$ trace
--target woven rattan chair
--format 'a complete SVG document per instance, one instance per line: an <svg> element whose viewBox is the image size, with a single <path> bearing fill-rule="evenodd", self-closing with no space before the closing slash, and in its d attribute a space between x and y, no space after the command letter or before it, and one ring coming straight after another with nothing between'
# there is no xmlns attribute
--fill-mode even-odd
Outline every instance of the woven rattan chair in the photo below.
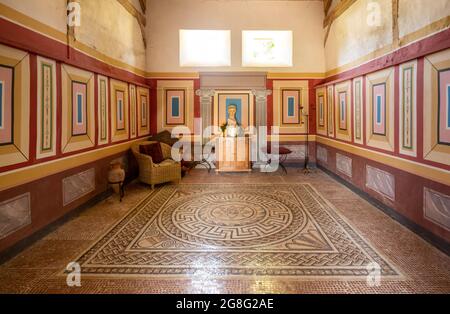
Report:
<svg viewBox="0 0 450 314"><path fill-rule="evenodd" d="M163 143L160 143L163 155L165 160L158 164L154 163L150 156L140 153L139 146L153 143L157 143L154 141L146 141L138 143L132 145L131 149L138 162L139 168L139 180L144 183L150 184L152 189L154 189L155 184L170 182L174 182L179 183L181 179L181 164L171 159L171 146Z"/></svg>

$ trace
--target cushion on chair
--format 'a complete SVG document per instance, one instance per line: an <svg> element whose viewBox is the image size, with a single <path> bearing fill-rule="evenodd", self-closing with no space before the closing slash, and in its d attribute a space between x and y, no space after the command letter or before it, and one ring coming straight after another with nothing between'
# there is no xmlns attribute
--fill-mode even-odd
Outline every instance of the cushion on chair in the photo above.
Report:
<svg viewBox="0 0 450 314"><path fill-rule="evenodd" d="M163 167L172 166L177 163L173 160L171 159L167 159L165 160L160 163L155 164L154 162L153 166L156 167Z"/></svg>
<svg viewBox="0 0 450 314"><path fill-rule="evenodd" d="M152 157L152 161L157 164L161 163L164 159L160 143L159 142L157 143L153 143L144 145L140 145L139 150L141 154L144 154L149 156Z"/></svg>

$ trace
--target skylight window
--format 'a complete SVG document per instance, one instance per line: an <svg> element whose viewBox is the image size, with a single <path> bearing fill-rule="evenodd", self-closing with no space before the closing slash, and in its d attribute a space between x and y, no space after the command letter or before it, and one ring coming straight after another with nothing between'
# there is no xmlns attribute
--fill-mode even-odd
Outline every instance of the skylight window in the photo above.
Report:
<svg viewBox="0 0 450 314"><path fill-rule="evenodd" d="M293 67L293 36L292 31L265 31L259 30L257 31L242 31L242 66L247 67Z"/></svg>
<svg viewBox="0 0 450 314"><path fill-rule="evenodd" d="M179 30L180 52L180 66L184 67L231 66L231 38L229 30Z"/></svg>

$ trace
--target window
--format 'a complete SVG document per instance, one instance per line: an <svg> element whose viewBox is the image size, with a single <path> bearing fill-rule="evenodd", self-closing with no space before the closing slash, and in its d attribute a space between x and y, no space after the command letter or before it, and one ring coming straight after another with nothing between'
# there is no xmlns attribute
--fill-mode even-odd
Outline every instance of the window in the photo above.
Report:
<svg viewBox="0 0 450 314"><path fill-rule="evenodd" d="M230 40L231 38L229 30L179 30L180 56L180 66L184 67L207 66L231 66L231 47Z"/></svg>
<svg viewBox="0 0 450 314"><path fill-rule="evenodd" d="M242 66L247 67L293 67L293 36L292 31L242 31Z"/></svg>

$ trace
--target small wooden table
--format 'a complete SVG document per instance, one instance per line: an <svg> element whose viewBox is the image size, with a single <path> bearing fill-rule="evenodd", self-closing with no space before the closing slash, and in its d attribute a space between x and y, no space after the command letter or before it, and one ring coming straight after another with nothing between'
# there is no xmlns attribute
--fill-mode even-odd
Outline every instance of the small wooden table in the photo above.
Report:
<svg viewBox="0 0 450 314"><path fill-rule="evenodd" d="M216 138L216 146L215 150L216 154L216 172L250 172L251 170L249 136L239 137L225 137L221 136Z"/></svg>

